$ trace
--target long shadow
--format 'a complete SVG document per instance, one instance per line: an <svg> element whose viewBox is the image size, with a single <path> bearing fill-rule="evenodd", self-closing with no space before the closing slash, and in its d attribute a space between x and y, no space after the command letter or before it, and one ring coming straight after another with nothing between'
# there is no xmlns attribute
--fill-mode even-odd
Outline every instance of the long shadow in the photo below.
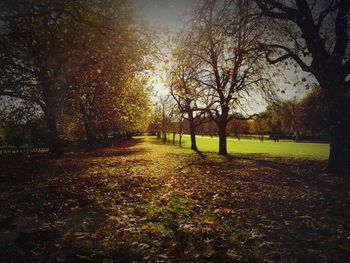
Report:
<svg viewBox="0 0 350 263"><path fill-rule="evenodd" d="M288 166L287 165L277 161L273 161L264 159L260 159L245 157L240 157L240 159L247 160L254 162L260 166L267 167L278 171L298 181L306 179L304 177L297 173L287 168Z"/></svg>
<svg viewBox="0 0 350 263"><path fill-rule="evenodd" d="M65 158L74 159L88 159L93 157L94 158L109 158L123 156L128 156L140 154L147 152L147 150L145 149L137 149L133 150L127 149L129 150L123 149L125 150L121 149L115 150L112 149L110 150L93 152L89 153L79 153L77 154L73 152L74 153L68 153L64 155Z"/></svg>
<svg viewBox="0 0 350 263"><path fill-rule="evenodd" d="M205 160L207 157L207 155L206 155L202 152L197 149L198 150L194 150L194 151L201 159Z"/></svg>
<svg viewBox="0 0 350 263"><path fill-rule="evenodd" d="M258 166L264 168L269 168L277 171L283 175L288 177L292 179L297 182L302 182L315 185L315 184L323 188L324 184L321 180L314 177L310 178L307 174L308 171L305 168L305 162L298 160L294 160L294 163L290 163L288 164L279 158L272 159L268 159L258 158L255 156L251 157L247 156L239 156L236 160L245 160L249 161Z"/></svg>
<svg viewBox="0 0 350 263"><path fill-rule="evenodd" d="M272 169L280 173L280 175L288 177L298 183L302 182L319 188L329 188L330 186L320 178L314 175L316 174L320 174L324 165L322 161L301 160L293 159L292 158L288 164L285 158L278 157L273 157L262 153L252 154L222 155L222 157L225 161L213 160L208 156L215 155L215 153L196 151L197 157L195 160L190 160L177 170L179 171L191 166L197 165L200 163L213 167L219 171L223 168L233 170L246 169L252 166L261 167L261 169L267 168ZM164 143L155 139L150 142L158 145L171 144L169 143ZM310 175L309 168L312 167L317 171ZM249 161L248 164L241 161ZM229 178L233 176L226 176Z"/></svg>
<svg viewBox="0 0 350 263"><path fill-rule="evenodd" d="M196 152L198 155L199 159L189 161L178 169L182 170L188 167L200 164L207 165L218 171L222 169L228 169L233 171L243 169L249 169L249 167L260 167L263 171L265 167L276 171L281 175L289 178L298 183L302 182L318 188L333 188L320 178L315 175L321 173L324 164L320 161L302 160L292 160L288 163L286 163L286 159L275 157L267 156L263 154L256 154L222 155L222 161L214 160L208 157L215 154L211 153ZM231 174L224 177L231 179L234 179ZM315 171L311 173L309 170L311 166ZM241 161L249 161L249 163L243 162Z"/></svg>
<svg viewBox="0 0 350 263"><path fill-rule="evenodd" d="M264 167L270 168L280 172L298 182L302 182L306 183L311 186L315 186L319 188L329 188L330 186L324 181L320 178L313 174L320 174L322 171L322 167L324 166L324 162L320 161L300 160L290 160L290 163L287 164L286 161L281 160L281 158L276 158L272 160L244 156L240 156L239 159L248 160L254 162L258 165ZM315 170L318 171L317 173L313 172L311 177L309 172L310 167L314 167ZM296 172L292 170L299 170Z"/></svg>
<svg viewBox="0 0 350 263"><path fill-rule="evenodd" d="M165 142L161 139L154 138L150 138L149 140L148 138L148 142L152 144L159 145L170 145L177 146L173 144L172 141L165 141Z"/></svg>
<svg viewBox="0 0 350 263"><path fill-rule="evenodd" d="M0 174L5 180L1 180L2 204L0 223L0 262L56 262L57 257L66 262L82 262L82 258L88 259L94 262L103 262L108 259L100 251L104 251L97 242L90 238L91 234L104 225L111 212L111 207L115 201L110 196L120 188L112 188L104 176L79 176L88 167L88 163L82 164L78 161L68 161L72 159L81 159L93 157L110 157L122 155L131 155L144 152L145 149L133 147L143 143L144 139L136 138L128 142L125 142L117 146L98 153L83 153L77 154L69 153L61 157L62 161L58 162L53 162L47 157L38 160L33 157L23 162L16 160L9 162L6 167L0 167ZM130 184L125 184L130 188L137 187ZM119 177L116 182L121 183Z"/></svg>
<svg viewBox="0 0 350 263"><path fill-rule="evenodd" d="M64 165L64 169L58 169L62 172L52 175L49 174L33 176L30 181L35 181L35 184L26 182L24 185L18 185L12 182L7 185L6 197L3 200L7 207L8 219L2 220L0 229L1 233L8 233L2 236L0 251L0 261L7 262L54 262L57 256L73 263L79 258L74 258L78 253L82 256L88 256L94 248L98 245L90 242L87 233L92 233L104 224L108 216L109 210L101 207L101 204L96 200L86 191L83 191L88 187L94 187L98 188L103 192L108 190L102 183L93 178L84 178L83 180L73 174L68 177L63 171L69 170L74 171L74 167ZM20 213L13 213L12 208L21 208ZM89 241L91 245L84 247L84 241ZM34 252L40 246L40 253ZM83 233L79 236L75 236L74 233ZM79 247L80 252L76 252ZM78 237L79 241L74 239ZM67 242L67 238L71 240Z"/></svg>
<svg viewBox="0 0 350 263"><path fill-rule="evenodd" d="M157 145L166 145L178 147L181 149L188 149L183 147L184 146L174 145L172 141L167 141L165 142L159 139L154 138L154 139L148 141L151 143ZM197 149L198 150L195 150L189 149L196 153L202 160L206 159L208 155L204 152Z"/></svg>
<svg viewBox="0 0 350 263"><path fill-rule="evenodd" d="M99 147L96 151L88 152L84 149L75 147L66 147L63 155L57 160L66 158L73 159L87 159L92 157L96 158L101 157L103 158L110 157L126 156L144 153L148 150L141 148L132 149L136 146L141 145L145 140L141 138L134 138L127 141L123 141L114 146L106 147ZM4 155L0 155L0 165L5 165L10 162L14 164L14 165L18 162L27 161L31 162L44 161L56 160L58 158L53 158L46 153L33 153L31 154L22 154Z"/></svg>
<svg viewBox="0 0 350 263"><path fill-rule="evenodd" d="M264 160L257 160L257 162L261 164L280 171L298 181L302 181L307 184L311 186L315 186L319 188L333 188L328 184L324 181L318 177L314 176L307 176L307 172L309 172L305 169L303 169L304 176L300 174L287 169L285 165L279 165L279 163L275 163L270 161ZM320 167L319 171L321 172L322 169Z"/></svg>

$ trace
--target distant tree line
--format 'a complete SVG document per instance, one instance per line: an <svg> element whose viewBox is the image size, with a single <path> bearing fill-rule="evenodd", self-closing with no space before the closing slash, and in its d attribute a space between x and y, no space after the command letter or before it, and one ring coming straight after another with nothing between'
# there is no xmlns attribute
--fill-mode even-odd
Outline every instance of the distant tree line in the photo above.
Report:
<svg viewBox="0 0 350 263"><path fill-rule="evenodd" d="M305 138L316 139L327 141L329 141L329 117L327 109L327 106L323 92L319 87L315 87L307 96L302 99L298 100L296 98L289 100L285 100L275 104L269 105L266 110L262 115L262 119L257 121L260 121L261 132L278 133L282 135L288 136L291 138L301 138L301 136Z"/></svg>
<svg viewBox="0 0 350 263"><path fill-rule="evenodd" d="M263 135L267 138L272 137L276 134L281 138L291 139L296 140L301 139L321 141L329 141L329 119L327 111L327 106L321 89L317 85L303 98L298 100L294 98L290 100L283 100L277 101L267 107L265 111L259 114L259 117L250 120L238 119L234 119L229 122L227 126L227 132L229 136L239 138L252 138L247 135ZM161 120L157 123L154 121L149 127L149 131L154 134L159 133L160 138L164 133L171 134L190 134L191 130L190 121L184 118L180 118L173 110L172 116L168 116L166 125L162 126ZM202 116L200 122L196 127L195 135L218 136L219 131L214 121L207 117ZM260 138L256 136L253 138L257 139Z"/></svg>

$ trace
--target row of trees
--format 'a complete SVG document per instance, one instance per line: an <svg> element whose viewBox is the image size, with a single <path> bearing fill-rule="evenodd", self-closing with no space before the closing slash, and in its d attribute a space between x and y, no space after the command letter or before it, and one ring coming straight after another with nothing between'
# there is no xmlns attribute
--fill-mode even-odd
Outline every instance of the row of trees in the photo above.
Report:
<svg viewBox="0 0 350 263"><path fill-rule="evenodd" d="M179 43L173 54L175 62L169 74L169 86L173 97L176 101L180 110L189 119L192 141L192 149L197 149L193 131L198 123L197 119L204 115L216 123L219 137L219 154L226 155L227 151L226 139L227 135L227 124L234 119L250 119L256 115L243 116L242 112L247 112L248 108L246 106L253 97L260 99L270 99L274 97L274 91L269 80L268 73L265 69L266 62L263 50L259 48L257 40L262 36L257 24L258 20L253 20L247 15L252 6L250 2L206 1L196 12L191 24L179 37Z"/></svg>
<svg viewBox="0 0 350 263"><path fill-rule="evenodd" d="M325 101L325 97L322 91L319 87L315 87L307 96L300 100L294 99L282 101L280 103L276 103L268 106L266 110L262 115L264 117L256 121L260 124L261 132L268 131L271 133L292 134L300 136L300 135L309 136L315 138L322 138L328 140L329 135L329 131L328 127L329 123L329 119L327 105Z"/></svg>
<svg viewBox="0 0 350 263"><path fill-rule="evenodd" d="M239 137L245 136L253 134L270 135L278 134L284 137L292 138L296 136L299 138L306 138L314 140L328 140L329 136L327 107L322 90L316 85L308 95L301 99L294 98L290 100L284 100L276 101L268 106L264 111L260 113L258 118L246 120L242 117L241 119L232 119L227 126L227 134ZM164 134L187 133L196 132L192 135L207 135L209 136L218 135L219 131L216 123L204 114L201 116L197 115L194 123L195 129L191 128L189 119L185 115L180 113L175 100L169 97L162 100L163 104L158 109L159 115L148 129L154 133L161 131L165 140ZM164 104L164 113L162 110Z"/></svg>
<svg viewBox="0 0 350 263"><path fill-rule="evenodd" d="M173 52L173 65L169 72L169 82L170 92L176 102L182 117L189 119L191 134L195 134L194 130L196 126L195 116L205 116L216 123L219 135L219 154L227 154L226 143L227 124L234 119L245 120L257 117L252 106L264 100L270 103L276 99L273 81L274 76L288 74L291 68L299 67L300 72L305 72L316 78L323 94L329 123L330 149L329 170L342 169L350 164L349 97L350 86L348 77L350 73L349 22L349 14L350 2L346 0L318 1L297 0L293 1L263 0L242 1L238 0L225 1L221 0L205 0L195 12L189 26L179 35L177 47ZM297 103L289 103L280 108L270 106L267 111L290 115ZM313 105L304 110L312 110L314 106L324 106L316 97ZM289 129L298 130L298 121L295 121ZM195 139L192 135L192 149L196 149ZM285 129L286 123L280 123ZM314 130L324 124L320 123ZM281 111L288 107L289 111Z"/></svg>
<svg viewBox="0 0 350 263"><path fill-rule="evenodd" d="M13 1L2 1L0 8L0 99L10 105L25 105L40 112L47 128L49 150L51 154L60 154L62 137L75 139L84 129L90 151L96 148L96 138L99 133L107 140L110 132L129 132L141 130L147 125L149 104L146 71L151 66L147 57L151 55L153 47L146 29L135 17L129 1L125 0L71 1L59 0L17 0Z"/></svg>

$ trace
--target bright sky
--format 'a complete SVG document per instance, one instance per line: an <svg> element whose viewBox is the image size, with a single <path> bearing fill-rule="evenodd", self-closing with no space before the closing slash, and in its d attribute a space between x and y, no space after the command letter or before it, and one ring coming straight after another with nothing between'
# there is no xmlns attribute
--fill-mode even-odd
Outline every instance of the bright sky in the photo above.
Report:
<svg viewBox="0 0 350 263"><path fill-rule="evenodd" d="M146 21L153 27L157 29L168 29L171 35L176 34L184 26L186 19L191 11L198 1L196 0L133 0L136 10L142 19ZM164 64L159 64L154 74L151 78L155 89L159 94L164 94L168 93L168 89L165 86L163 79L165 80L166 70L165 72ZM162 51L163 51L166 57L167 51L164 47Z"/></svg>
<svg viewBox="0 0 350 263"><path fill-rule="evenodd" d="M134 5L140 17L149 23L153 28L167 28L171 34L176 34L184 25L187 18L188 21L189 14L197 4L199 0L133 0ZM300 97L304 96L307 91L305 89L305 82L295 87L281 80L278 84L281 86L281 90L285 90L285 94L280 94L282 97L287 99L295 96ZM160 64L151 79L154 83L155 90L160 94L165 94L168 92L162 79L165 79L165 73L164 65ZM299 81L306 76L302 73L296 75L290 72L286 72L287 77L292 82ZM164 53L167 54L166 49L163 49ZM307 77L308 80L312 81L312 78Z"/></svg>

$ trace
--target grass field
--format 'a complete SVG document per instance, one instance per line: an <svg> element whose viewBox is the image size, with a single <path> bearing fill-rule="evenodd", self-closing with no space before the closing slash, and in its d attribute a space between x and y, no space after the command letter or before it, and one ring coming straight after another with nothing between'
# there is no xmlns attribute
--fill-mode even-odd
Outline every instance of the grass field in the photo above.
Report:
<svg viewBox="0 0 350 263"><path fill-rule="evenodd" d="M258 140L250 139L246 140L242 138L239 142L237 139L227 138L228 154L235 154L239 153L246 154L265 154L275 156L280 156L304 158L324 160L328 158L329 154L329 144L323 143L297 143L293 141L285 140L280 140L278 143L271 140L265 140L262 142ZM196 136L198 149L203 152L218 152L218 137ZM183 147L190 148L190 139L189 135L183 135ZM176 135L176 144L178 144L179 135ZM172 140L172 135L168 136L168 140Z"/></svg>
<svg viewBox="0 0 350 263"><path fill-rule="evenodd" d="M212 147L213 153L198 154L186 148L165 144L153 137L138 138L118 143L115 147L100 148L96 153L77 150L68 151L59 158L52 158L42 153L27 155L0 155L1 200L0 219L0 262L228 262L349 262L349 243L350 223L348 219L350 212L350 180L348 176L336 176L322 172L326 161L297 158L277 158L264 155L260 156L235 154L233 159L214 154L218 139L197 138L201 149ZM273 142L245 141L238 142L229 140L230 145L256 149L258 144L274 146ZM285 152L283 145L295 145L290 142L279 142L277 150Z"/></svg>

